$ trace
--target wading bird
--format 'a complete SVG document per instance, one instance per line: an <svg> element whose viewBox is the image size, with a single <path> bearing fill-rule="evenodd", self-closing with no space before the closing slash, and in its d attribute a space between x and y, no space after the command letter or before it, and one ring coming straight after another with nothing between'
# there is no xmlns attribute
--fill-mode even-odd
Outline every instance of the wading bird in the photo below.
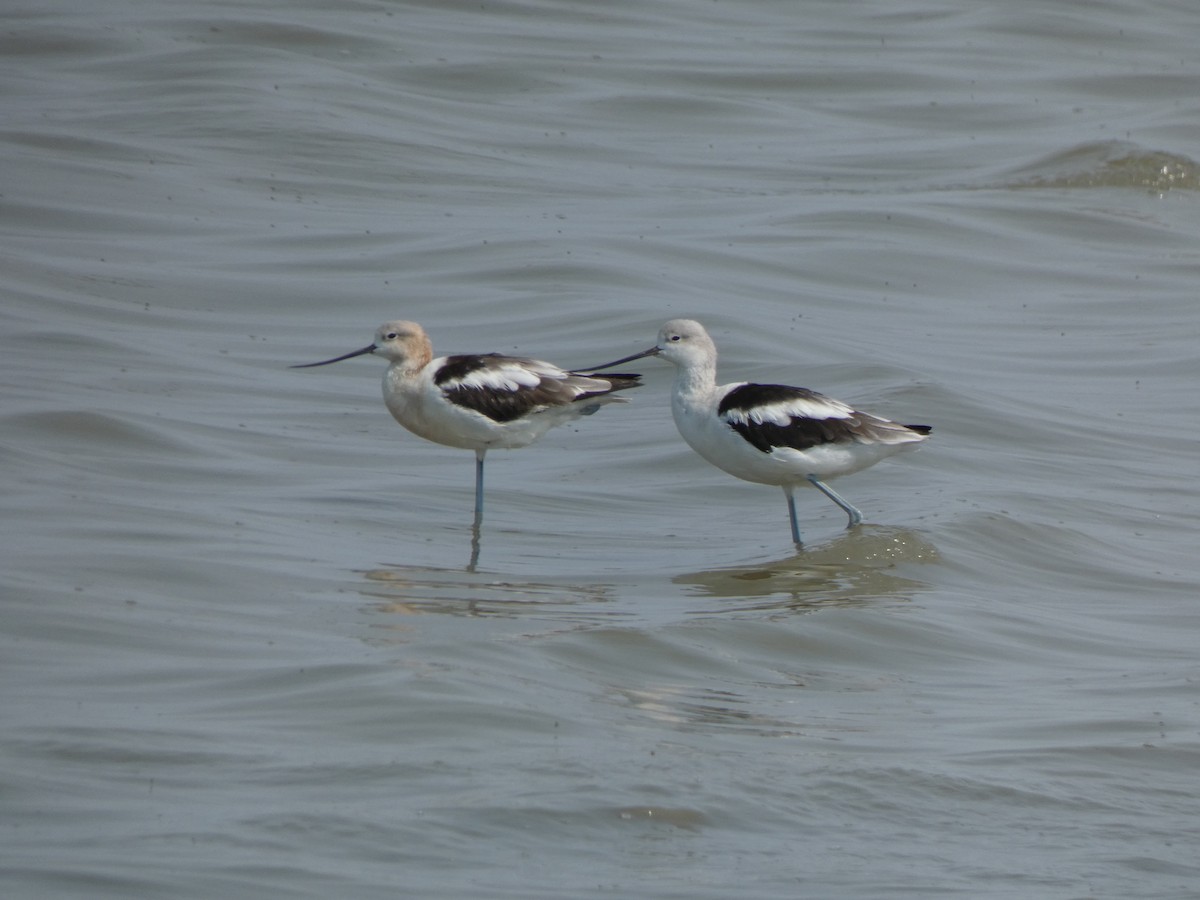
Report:
<svg viewBox="0 0 1200 900"><path fill-rule="evenodd" d="M846 404L801 387L741 382L718 386L716 382L717 348L704 327L694 320L678 319L667 322L659 332L656 345L643 352L592 368L600 370L650 356L660 357L677 367L672 397L673 418L682 437L700 456L731 475L750 482L781 486L786 496L793 542L801 544L794 499L794 487L810 485L821 491L849 515L848 528L862 523L861 512L824 483L826 479L858 472L894 454L917 447L931 433L931 426L900 424L856 410Z"/></svg>
<svg viewBox="0 0 1200 900"><path fill-rule="evenodd" d="M475 528L483 518L484 460L487 450L522 448L534 442L552 428L596 412L606 404L626 400L613 392L640 386L639 374L596 374L565 370L541 360L493 354L434 357L430 340L420 325L399 319L380 326L371 345L341 356L292 368L321 366L367 354L379 355L390 363L382 379L385 405L398 422L414 434L440 444L476 452Z"/></svg>

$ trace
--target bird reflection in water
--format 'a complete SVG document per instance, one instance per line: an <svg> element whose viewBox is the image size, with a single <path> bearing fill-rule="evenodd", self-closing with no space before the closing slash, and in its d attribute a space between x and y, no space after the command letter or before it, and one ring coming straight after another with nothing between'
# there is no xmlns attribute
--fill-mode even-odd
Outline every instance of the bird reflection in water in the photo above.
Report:
<svg viewBox="0 0 1200 900"><path fill-rule="evenodd" d="M615 613L603 607L612 601L612 588L608 585L525 581L498 579L482 581L470 571L414 566L393 566L366 571L362 574L368 584L361 589L363 595L376 601L380 612L412 615L429 614L513 617L525 615L535 610L540 618L609 618Z"/></svg>
<svg viewBox="0 0 1200 900"><path fill-rule="evenodd" d="M898 565L937 563L940 557L935 547L912 530L885 526L861 526L858 530L846 533L823 545L807 545L803 551L761 565L725 567L674 576L672 583L692 588L695 595L722 599L751 601L738 608L810 610L830 606L859 605L888 598L906 598L925 589L925 584L896 570ZM712 612L727 611L727 606Z"/></svg>

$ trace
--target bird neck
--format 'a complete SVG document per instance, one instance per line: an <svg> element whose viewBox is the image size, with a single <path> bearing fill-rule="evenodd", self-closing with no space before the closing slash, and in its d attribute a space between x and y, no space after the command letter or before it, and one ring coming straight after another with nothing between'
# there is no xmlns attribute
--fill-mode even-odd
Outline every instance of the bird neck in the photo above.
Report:
<svg viewBox="0 0 1200 900"><path fill-rule="evenodd" d="M421 370L423 366L414 364L414 361L407 359L402 359L393 362L389 368L389 372L398 379L409 380Z"/></svg>
<svg viewBox="0 0 1200 900"><path fill-rule="evenodd" d="M428 365L432 358L431 352L424 348L418 348L417 352L393 359L388 369L398 379L407 380L412 379Z"/></svg>
<svg viewBox="0 0 1200 900"><path fill-rule="evenodd" d="M716 370L715 361L710 363L704 361L678 367L674 388L674 392L680 400L690 403L701 402L711 395L716 385Z"/></svg>

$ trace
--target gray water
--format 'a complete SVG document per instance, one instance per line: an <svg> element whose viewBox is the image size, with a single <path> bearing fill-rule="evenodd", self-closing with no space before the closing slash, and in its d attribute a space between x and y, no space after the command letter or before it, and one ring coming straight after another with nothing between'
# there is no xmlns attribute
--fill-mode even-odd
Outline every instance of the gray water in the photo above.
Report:
<svg viewBox="0 0 1200 900"><path fill-rule="evenodd" d="M5 897L1179 898L1200 896L1200 689L1197 540L1200 15L1191 3L709 2L77 2L9 4L0 38L3 557L0 645L0 887ZM665 318L700 318L722 349L722 377L803 384L891 418L934 425L928 446L838 483L869 523L846 533L843 513L813 491L800 496L805 550L790 546L783 495L712 469L681 443L668 416L669 367L650 359L631 398L517 453L492 453L478 567L469 564L473 458L404 433L383 410L373 357L300 373L286 368L362 347L384 319L419 320L442 352L515 351L581 367L647 348Z"/></svg>

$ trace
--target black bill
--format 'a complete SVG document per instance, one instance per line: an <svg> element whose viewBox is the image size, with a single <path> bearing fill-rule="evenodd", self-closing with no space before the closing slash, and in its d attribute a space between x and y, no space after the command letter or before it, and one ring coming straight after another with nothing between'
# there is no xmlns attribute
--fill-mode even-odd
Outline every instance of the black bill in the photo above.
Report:
<svg viewBox="0 0 1200 900"><path fill-rule="evenodd" d="M656 345L642 352L600 365L588 367L581 367L573 371L580 373L589 373L606 369L629 362L651 356L655 356L660 353L660 349Z"/></svg>
<svg viewBox="0 0 1200 900"><path fill-rule="evenodd" d="M290 366L289 368L304 368L321 366L329 364L374 352L378 348L374 343L366 347L334 358L318 362Z"/></svg>

